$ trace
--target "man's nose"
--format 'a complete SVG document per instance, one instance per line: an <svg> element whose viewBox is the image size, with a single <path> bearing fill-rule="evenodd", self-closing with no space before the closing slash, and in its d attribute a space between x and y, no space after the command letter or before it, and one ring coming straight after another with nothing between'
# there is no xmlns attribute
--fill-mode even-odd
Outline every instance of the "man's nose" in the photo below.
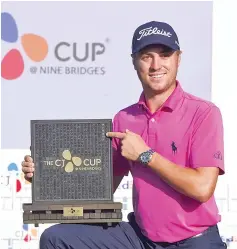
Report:
<svg viewBox="0 0 237 249"><path fill-rule="evenodd" d="M151 69L154 70L158 70L162 67L161 62L161 58L159 56L155 56L152 61L151 65Z"/></svg>

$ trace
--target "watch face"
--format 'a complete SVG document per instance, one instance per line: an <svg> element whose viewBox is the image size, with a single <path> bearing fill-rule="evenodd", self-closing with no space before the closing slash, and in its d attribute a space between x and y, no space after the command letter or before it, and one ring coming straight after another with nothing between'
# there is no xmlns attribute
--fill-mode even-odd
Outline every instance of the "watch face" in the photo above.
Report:
<svg viewBox="0 0 237 249"><path fill-rule="evenodd" d="M145 152L140 156L140 161L145 164L147 164L150 160L152 156L153 152L154 151L150 150Z"/></svg>
<svg viewBox="0 0 237 249"><path fill-rule="evenodd" d="M148 156L146 155L142 155L141 160L144 164L145 163L148 161Z"/></svg>

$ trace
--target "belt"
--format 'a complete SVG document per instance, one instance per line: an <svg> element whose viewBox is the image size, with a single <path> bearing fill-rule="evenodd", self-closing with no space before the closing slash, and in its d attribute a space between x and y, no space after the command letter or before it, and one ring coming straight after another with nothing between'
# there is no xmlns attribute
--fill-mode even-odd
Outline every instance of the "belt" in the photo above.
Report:
<svg viewBox="0 0 237 249"><path fill-rule="evenodd" d="M217 225L213 225L215 226L212 226L208 228L202 232L198 234L193 236L180 241L174 242L168 243L170 242L152 242L155 244L159 245L163 247L167 247L171 245L177 245L183 243L187 241L201 236L209 232L217 229L218 231Z"/></svg>
<svg viewBox="0 0 237 249"><path fill-rule="evenodd" d="M200 233L189 238L189 239L199 237L203 235L204 233L205 235L205 231L201 233Z"/></svg>

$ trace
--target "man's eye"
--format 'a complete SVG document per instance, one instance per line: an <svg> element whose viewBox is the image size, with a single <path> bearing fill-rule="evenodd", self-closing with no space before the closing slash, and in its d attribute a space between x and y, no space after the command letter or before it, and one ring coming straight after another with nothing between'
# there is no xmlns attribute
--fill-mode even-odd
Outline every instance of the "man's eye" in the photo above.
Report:
<svg viewBox="0 0 237 249"><path fill-rule="evenodd" d="M159 55L162 57L170 57L172 54L172 52L163 52Z"/></svg>
<svg viewBox="0 0 237 249"><path fill-rule="evenodd" d="M144 55L143 57L142 55L142 60L146 60L150 58L150 56L148 55Z"/></svg>

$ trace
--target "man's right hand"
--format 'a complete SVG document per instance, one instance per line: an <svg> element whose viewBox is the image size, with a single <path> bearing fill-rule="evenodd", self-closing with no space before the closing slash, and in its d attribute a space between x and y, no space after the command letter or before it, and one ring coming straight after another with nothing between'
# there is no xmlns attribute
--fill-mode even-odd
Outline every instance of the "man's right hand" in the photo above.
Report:
<svg viewBox="0 0 237 249"><path fill-rule="evenodd" d="M28 155L27 154L24 158L24 161L22 163L22 172L24 173L25 179L31 182L33 175L34 169L34 165L32 157Z"/></svg>

